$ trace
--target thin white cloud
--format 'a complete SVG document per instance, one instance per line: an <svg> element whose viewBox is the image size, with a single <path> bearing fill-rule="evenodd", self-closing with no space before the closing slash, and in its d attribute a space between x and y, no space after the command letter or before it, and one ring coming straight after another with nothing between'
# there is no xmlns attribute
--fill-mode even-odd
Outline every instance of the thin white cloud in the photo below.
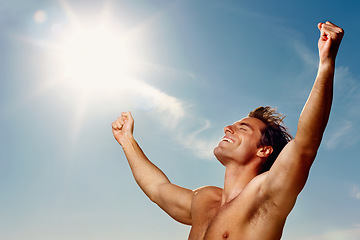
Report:
<svg viewBox="0 0 360 240"><path fill-rule="evenodd" d="M293 47L295 51L299 57L307 67L307 70L309 66L311 71L315 71L318 65L319 57L318 59L318 54L311 50L306 46L302 43L297 40L293 39L292 38Z"/></svg>
<svg viewBox="0 0 360 240"><path fill-rule="evenodd" d="M347 108L349 113L350 114L356 117L360 117L360 104L353 104L360 102L360 81L353 76L349 68L341 66L336 68L335 77L335 94L336 98L335 100L340 102L342 106Z"/></svg>
<svg viewBox="0 0 360 240"><path fill-rule="evenodd" d="M326 140L324 144L327 149L333 149L339 146L339 145L344 146L344 144L349 144L348 137L349 134L351 134L353 127L353 123L347 120L343 120L341 123L337 124L337 129L333 132L330 135Z"/></svg>
<svg viewBox="0 0 360 240"><path fill-rule="evenodd" d="M178 125L179 120L185 116L185 104L180 100L174 97L169 95L162 91L144 82L132 79L128 85L129 91L132 91L131 97L135 105L139 109L149 111L154 111L158 114L161 114L161 118L157 116L157 119L160 119L163 125L171 129Z"/></svg>
<svg viewBox="0 0 360 240"><path fill-rule="evenodd" d="M342 118L347 120L336 120L336 130L330 134L328 139L324 142L327 149L333 149L337 146L344 147L348 147L352 146L358 142L360 138L358 134L358 126L354 124L354 120L360 118L360 106L356 103L360 102L360 82L353 77L348 67L341 66L336 68L335 77L334 100L333 107L333 111L335 111L337 116L342 116Z"/></svg>
<svg viewBox="0 0 360 240"><path fill-rule="evenodd" d="M350 193L352 198L357 199L355 200L360 200L360 187L357 185L353 185ZM360 224L358 226L360 229Z"/></svg>
<svg viewBox="0 0 360 240"><path fill-rule="evenodd" d="M204 159L208 159L213 158L213 150L219 140L218 138L210 139L205 137L201 137L200 135L211 127L210 121L208 120L203 120L203 127L202 127L197 130L196 130L189 134L188 132L180 132L177 136L177 141L186 148L192 151L197 156L200 158ZM196 124L201 125L201 121Z"/></svg>
<svg viewBox="0 0 360 240"><path fill-rule="evenodd" d="M157 122L159 122L167 131L171 131L171 134L178 144L191 151L198 157L202 159L207 159L212 157L212 150L218 140L213 139L206 137L201 137L202 134L212 126L209 120L195 114L191 113L190 104L183 101L160 90L142 81L132 79L127 81L126 88L123 92L127 92L127 98L131 98L135 108L139 110L151 112Z"/></svg>
<svg viewBox="0 0 360 240"><path fill-rule="evenodd" d="M285 33L286 39L284 40L292 51L299 62L296 72L292 71L287 73L286 78L292 79L290 88L296 88L297 90L291 94L292 101L291 105L295 102L300 106L302 106L307 98L310 92L312 87L311 82L315 80L318 63L319 59L318 54L314 49L311 49L307 46L300 40L303 39L302 34L292 29L282 28Z"/></svg>

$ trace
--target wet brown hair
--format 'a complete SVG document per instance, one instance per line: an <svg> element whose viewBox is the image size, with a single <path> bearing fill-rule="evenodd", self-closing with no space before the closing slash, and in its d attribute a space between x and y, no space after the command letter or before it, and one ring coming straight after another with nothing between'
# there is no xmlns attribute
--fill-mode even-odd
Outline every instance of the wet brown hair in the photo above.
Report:
<svg viewBox="0 0 360 240"><path fill-rule="evenodd" d="M263 106L255 109L248 114L248 117L252 117L256 118L260 120L266 124L266 128L262 130L262 136L258 144L258 147L263 146L271 146L273 149L273 151L264 164L261 173L268 171L271 167L275 161L279 154L288 142L293 138L286 127L283 124L283 120L285 117L277 112L275 108L272 108L268 106L264 107Z"/></svg>

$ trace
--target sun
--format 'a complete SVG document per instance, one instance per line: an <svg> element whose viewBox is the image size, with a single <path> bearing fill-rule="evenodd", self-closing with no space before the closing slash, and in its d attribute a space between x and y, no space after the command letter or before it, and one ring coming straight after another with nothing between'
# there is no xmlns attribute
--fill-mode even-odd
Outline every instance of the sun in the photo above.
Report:
<svg viewBox="0 0 360 240"><path fill-rule="evenodd" d="M66 1L61 0L62 9L66 14L65 18L53 23L48 32L49 36L43 36L39 39L28 37L19 37L23 41L28 42L46 50L43 64L39 70L44 76L29 94L29 98L37 97L52 90L61 91L57 100L62 103L68 104L74 108L75 114L69 117L73 119L71 132L72 138L76 140L83 121L89 111L95 111L87 107L96 101L98 105L112 106L121 101L125 104L130 101L126 99L134 89L138 91L146 84L136 79L144 66L147 49L146 44L148 25L148 19L143 20L137 24L128 26L124 23L119 22L119 18L114 17L111 13L111 6L105 4L101 10L86 16L83 11L80 15L73 11ZM51 15L44 10L39 10L34 15L34 22L40 26L45 26L46 21L50 22Z"/></svg>
<svg viewBox="0 0 360 240"><path fill-rule="evenodd" d="M90 88L98 88L100 84L104 84L104 80L116 77L120 78L128 68L125 66L126 62L125 60L127 55L131 54L127 48L124 48L124 39L117 35L106 26L101 25L95 26L82 26L74 29L65 35L60 48L60 56L63 62L64 76L70 79L74 85L79 85L79 87Z"/></svg>
<svg viewBox="0 0 360 240"><path fill-rule="evenodd" d="M110 85L119 84L123 87L128 83L127 78L137 72L140 65L144 58L144 46L139 46L139 40L144 38L143 28L139 27L134 27L130 29L117 23L112 17L110 11L103 11L97 16L79 16L74 13L68 5L64 5L64 9L70 20L70 24L61 28L58 34L55 44L57 46L55 55L58 60L57 76L63 76L63 80L73 89L77 89L85 91L89 94L98 93L100 89ZM54 26L55 30L59 27Z"/></svg>

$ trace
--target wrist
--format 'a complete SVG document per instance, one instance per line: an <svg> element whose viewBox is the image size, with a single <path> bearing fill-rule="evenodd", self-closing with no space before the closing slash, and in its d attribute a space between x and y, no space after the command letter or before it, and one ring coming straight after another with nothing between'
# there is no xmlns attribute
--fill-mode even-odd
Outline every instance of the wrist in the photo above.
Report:
<svg viewBox="0 0 360 240"><path fill-rule="evenodd" d="M125 147L129 145L130 143L131 145L134 140L135 142L135 140L132 134L128 133L130 134L124 134L119 140L120 145L124 148Z"/></svg>
<svg viewBox="0 0 360 240"><path fill-rule="evenodd" d="M332 80L335 72L335 60L327 59L329 60L326 60L320 61L318 70L317 77L323 76L321 77L327 77L332 76Z"/></svg>
<svg viewBox="0 0 360 240"><path fill-rule="evenodd" d="M320 58L319 65L319 69L324 69L335 68L335 58L322 58L321 60Z"/></svg>

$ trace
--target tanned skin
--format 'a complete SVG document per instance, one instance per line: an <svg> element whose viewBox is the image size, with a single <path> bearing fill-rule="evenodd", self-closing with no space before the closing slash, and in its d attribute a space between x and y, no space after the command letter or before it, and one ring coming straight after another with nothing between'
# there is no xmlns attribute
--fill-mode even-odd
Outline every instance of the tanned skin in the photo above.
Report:
<svg viewBox="0 0 360 240"><path fill-rule="evenodd" d="M147 158L133 137L134 120L130 112L123 112L119 118L112 124L112 129L115 139L119 142L123 149L135 179L138 184L147 196L174 219L178 222L192 226L188 239L193 240L231 239L252 240L277 240L281 238L284 224L288 215L294 206L297 197L306 183L310 168L316 156L329 116L332 102L335 59L344 33L341 28L329 22L317 24L321 34L318 44L320 61L316 79L308 99L299 118L296 136L282 150L271 169L264 173L260 174L262 164L273 151L272 147L268 146L257 147L261 136L261 130L265 128L265 124L259 119L247 117L224 128L224 137L214 150L214 154L221 163L226 167L224 184L223 188L208 186L193 190L186 189L171 183L163 172Z"/></svg>

